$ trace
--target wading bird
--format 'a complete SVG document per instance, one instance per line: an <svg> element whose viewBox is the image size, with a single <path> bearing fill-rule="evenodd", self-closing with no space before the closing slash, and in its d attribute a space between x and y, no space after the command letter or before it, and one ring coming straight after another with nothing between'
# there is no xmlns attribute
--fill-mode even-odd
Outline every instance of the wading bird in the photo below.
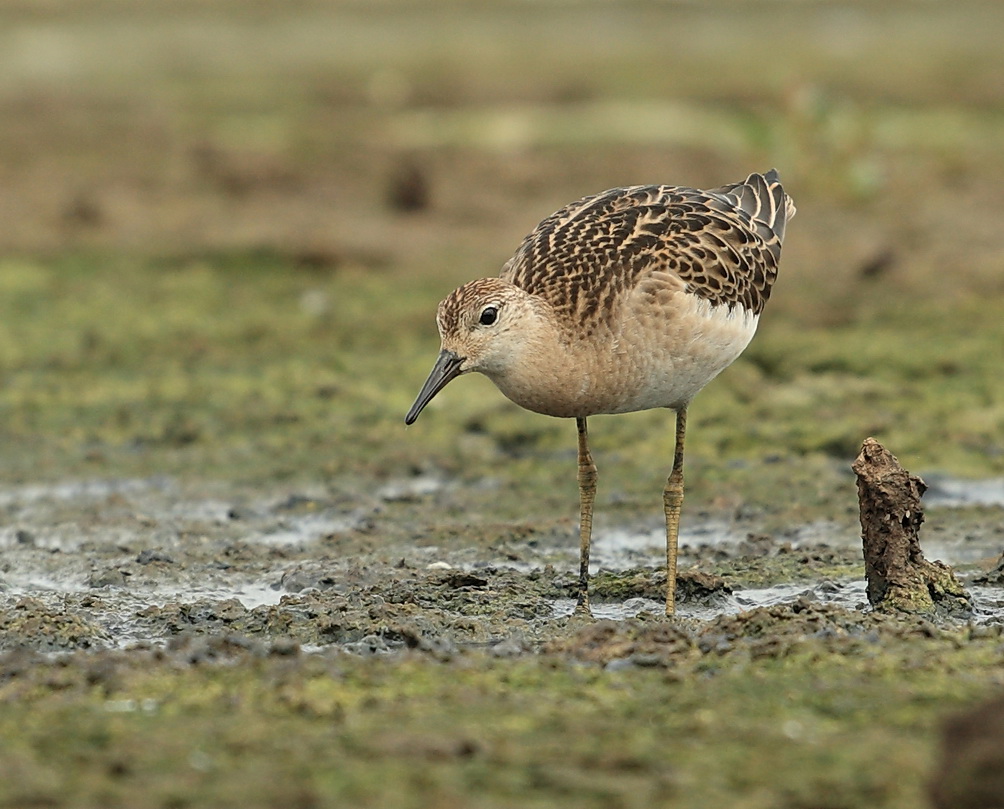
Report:
<svg viewBox="0 0 1004 809"><path fill-rule="evenodd" d="M676 412L675 454L663 495L667 532L667 615L674 614L679 523L684 491L683 463L687 410L695 395L740 355L752 338L776 277L786 225L796 210L773 170L710 191L663 185L616 188L577 200L543 220L524 240L498 277L470 281L452 292L439 304L437 318L442 351L405 420L411 425L431 399L453 379L470 371L485 374L512 402L538 413L576 420L578 435L578 480L580 496L580 555L578 608L588 612L588 566L597 472L587 445L587 417L666 407Z"/></svg>

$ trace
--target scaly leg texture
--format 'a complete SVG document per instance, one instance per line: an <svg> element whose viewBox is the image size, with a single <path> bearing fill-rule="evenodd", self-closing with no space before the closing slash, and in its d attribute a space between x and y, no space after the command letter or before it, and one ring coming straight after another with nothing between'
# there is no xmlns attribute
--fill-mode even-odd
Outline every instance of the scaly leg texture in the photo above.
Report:
<svg viewBox="0 0 1004 809"><path fill-rule="evenodd" d="M589 613L588 587L590 546L594 503L597 479L597 471L588 447L586 417L576 418L578 434L578 480L580 499L580 561L578 603L575 611Z"/></svg>
<svg viewBox="0 0 1004 809"><path fill-rule="evenodd" d="M671 617L675 612L675 602L679 525L684 493L683 463L687 413L687 409L684 407L677 411L674 462L664 492L664 504L667 532L666 560L667 578L666 615Z"/></svg>

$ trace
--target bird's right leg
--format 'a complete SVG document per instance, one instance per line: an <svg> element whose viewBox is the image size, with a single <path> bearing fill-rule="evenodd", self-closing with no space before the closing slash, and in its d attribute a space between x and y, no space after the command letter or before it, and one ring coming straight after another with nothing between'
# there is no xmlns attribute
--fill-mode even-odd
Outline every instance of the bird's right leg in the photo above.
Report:
<svg viewBox="0 0 1004 809"><path fill-rule="evenodd" d="M588 447L586 417L578 417L576 421L578 433L578 480L580 499L580 564L576 612L582 612L589 614L588 581L589 577L589 564L593 509L597 479L597 471Z"/></svg>

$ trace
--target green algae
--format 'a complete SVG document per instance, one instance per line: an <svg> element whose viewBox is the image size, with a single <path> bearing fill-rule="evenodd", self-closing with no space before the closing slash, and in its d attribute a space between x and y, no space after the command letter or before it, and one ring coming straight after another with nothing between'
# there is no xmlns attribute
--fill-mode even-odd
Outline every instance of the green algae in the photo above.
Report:
<svg viewBox="0 0 1004 809"><path fill-rule="evenodd" d="M399 421L434 352L432 282L351 273L305 274L270 257L248 256L239 261L200 260L165 271L155 260L116 258L37 259L0 266L20 291L0 301L0 348L7 369L0 397L6 446L0 472L9 480L94 475L121 477L160 473L252 480L400 476L420 468L470 481L505 478L492 507L498 520L523 515L528 502L542 515L558 505L574 512L573 435L568 423L524 413L503 400L489 385L464 378L451 387L437 407L406 432ZM783 312L766 323L748 355L695 401L688 445L688 512L715 503L742 502L803 522L852 507L845 465L865 435L878 432L914 468L985 476L1002 472L994 403L1004 399L991 348L1004 340L1002 321L993 310L973 306L964 310L931 310L915 322L901 322L881 353L862 358L862 347L875 344L875 324L866 316L835 338L831 330L785 323ZM643 508L656 515L671 444L670 414L654 412L594 419L594 448L600 472L599 506ZM958 345L962 321L966 327L964 350L945 371L944 344ZM777 341L785 344L784 365L760 372ZM819 368L825 342L828 363L846 362L845 377ZM860 374L868 388L844 383ZM303 299L322 301L320 314Z"/></svg>
<svg viewBox="0 0 1004 809"><path fill-rule="evenodd" d="M945 713L980 696L1001 665L999 637L975 638L965 629L929 631L920 625L811 610L800 619L796 607L725 620L692 637L661 623L597 624L561 642L564 652L512 661L469 652L443 662L412 652L375 661L343 655L304 656L265 647L216 644L217 661L192 662L192 648L124 653L54 662L1 657L0 728L3 745L0 804L186 806L296 805L435 806L462 800L468 806L545 805L558 801L584 806L700 806L742 798L748 805L917 806L938 723ZM589 659L624 660L627 668L574 663L566 655L580 652Z"/></svg>

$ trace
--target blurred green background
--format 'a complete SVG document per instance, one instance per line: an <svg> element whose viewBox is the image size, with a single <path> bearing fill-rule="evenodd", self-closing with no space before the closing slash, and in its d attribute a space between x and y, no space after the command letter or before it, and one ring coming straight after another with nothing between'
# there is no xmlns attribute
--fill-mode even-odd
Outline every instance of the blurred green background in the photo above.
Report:
<svg viewBox="0 0 1004 809"><path fill-rule="evenodd" d="M434 306L454 285L497 270L536 221L572 199L614 185L659 182L712 187L776 165L797 204L774 296L748 353L694 403L688 448L693 496L709 503L729 480L756 499L747 465L787 457L812 480L832 467L845 470L865 435L875 434L914 467L982 477L1004 471L1004 383L999 368L1004 329L1004 254L999 230L1004 202L1004 6L997 2L333 2L328 1L4 2L0 15L0 475L7 480L165 473L238 480L388 478L429 470L472 478L503 472L520 489L567 477L572 427L522 412L481 379L457 382L406 433L400 420L437 352ZM594 439L622 493L654 491L671 455L670 414L646 413L596 421Z"/></svg>

